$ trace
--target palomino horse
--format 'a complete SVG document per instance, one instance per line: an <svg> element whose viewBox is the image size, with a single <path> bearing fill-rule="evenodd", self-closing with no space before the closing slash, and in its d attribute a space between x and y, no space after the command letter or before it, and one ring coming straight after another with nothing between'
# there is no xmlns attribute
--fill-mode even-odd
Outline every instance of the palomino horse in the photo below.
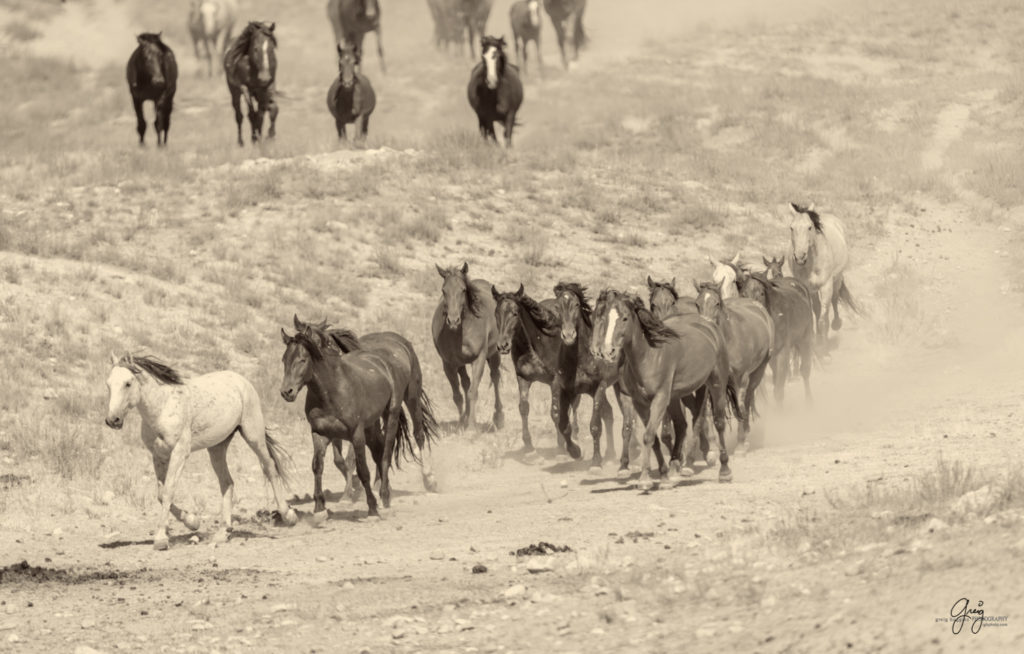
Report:
<svg viewBox="0 0 1024 654"><path fill-rule="evenodd" d="M468 264L464 263L460 268L436 268L443 280L442 297L433 315L431 328L434 343L442 362L445 375L451 385L453 400L459 412L459 423L462 428L475 427L475 414L480 383L486 363L490 370L490 376L495 396L493 423L496 429L501 430L504 424L503 409L500 397L500 354L497 349L498 334L495 318L495 306L490 283L483 279L468 280Z"/></svg>
<svg viewBox="0 0 1024 654"><path fill-rule="evenodd" d="M155 112L154 128L157 134L157 146L166 145L178 73L175 57L170 48L162 42L160 34L144 33L137 36L138 46L130 57L127 67L127 79L137 119L137 129L140 145L144 144L146 125L143 112L143 103L148 100L154 102Z"/></svg>
<svg viewBox="0 0 1024 654"><path fill-rule="evenodd" d="M250 22L226 52L224 56L225 73L237 124L238 144L242 147L242 114L240 100L244 93L248 111L252 142L256 143L262 135L263 115L269 112L270 122L267 138L274 138L278 108L275 101L276 51L275 23Z"/></svg>
<svg viewBox="0 0 1024 654"><path fill-rule="evenodd" d="M538 69L543 75L543 62L540 44L541 23L540 10L540 0L519 0L510 7L510 21L512 29L516 56L516 63L520 65L520 48L521 50L521 65L524 76L527 72L528 46L530 41L534 42L538 63Z"/></svg>
<svg viewBox="0 0 1024 654"><path fill-rule="evenodd" d="M568 428L565 408L571 403L575 406L582 394L591 395L593 402L590 429L593 441L591 469L599 469L602 465L601 445L602 425L607 436L605 459L614 460L615 454L613 436L613 413L607 397L607 389L613 388L622 414L623 468L628 470L629 459L627 446L632 436L634 416L632 402L623 392L618 383L619 371L615 364L596 358L590 350L593 330L592 309L586 296L586 289L578 283L559 282L554 288L557 314L560 320L561 343L555 377L552 383L553 397L558 399L558 412L557 429L564 435Z"/></svg>
<svg viewBox="0 0 1024 654"><path fill-rule="evenodd" d="M353 45L359 53L363 52L362 44L366 33L372 31L376 33L377 51L382 73L386 73L386 69L381 36L381 8L378 0L329 0L327 6L327 13L333 32L335 40L337 46Z"/></svg>
<svg viewBox="0 0 1024 654"><path fill-rule="evenodd" d="M339 75L328 89L327 106L335 121L339 140L345 139L346 133L345 124L353 123L357 131L356 138L363 142L367 135L369 118L375 107L376 97L370 81L358 71L360 53L354 45L347 43L343 46L337 46L339 65Z"/></svg>
<svg viewBox="0 0 1024 654"><path fill-rule="evenodd" d="M526 294L521 284L516 292L501 293L496 287L492 287L492 296L495 302L495 317L497 332L497 347L499 354L510 354L516 374L519 393L519 407L522 423L523 450L528 453L534 449L528 423L530 410L529 393L532 383L538 382L551 386L558 366L558 355L560 347L558 318L555 313L555 299L546 299L539 303ZM576 432L575 427L567 439L558 430L558 447L566 446L570 453L575 450L578 459L580 449L572 442ZM556 397L552 394L551 415L553 422L557 427L559 406ZM574 424L576 405L571 406Z"/></svg>
<svg viewBox="0 0 1024 654"><path fill-rule="evenodd" d="M201 63L205 57L208 70L208 77L213 77L213 52L222 56L231 42L231 34L237 17L238 9L236 0L191 0L188 21L188 29L193 42L196 59ZM203 46L203 54L200 53L200 42Z"/></svg>
<svg viewBox="0 0 1024 654"><path fill-rule="evenodd" d="M726 401L736 406L735 392L729 380L728 360L719 330L711 323L696 316L673 316L663 322L646 309L639 297L606 289L599 297L594 312L594 329L591 340L592 354L618 366L623 389L631 396L635 410L645 425L644 444L639 488L647 490L653 487L650 473L651 451L667 411L676 427L676 441L673 447L673 465L669 470L669 479L680 468L679 457L685 435L682 399L690 397L698 421L703 416L705 395L710 394L715 426L718 433L720 457L719 479L724 482L732 479L725 443Z"/></svg>
<svg viewBox="0 0 1024 654"><path fill-rule="evenodd" d="M157 482L157 495L161 508L154 536L154 549L163 550L168 548L167 517L172 515L193 530L199 529L199 520L194 514L182 512L173 502L175 489L189 455L196 450L207 449L222 492L222 525L213 540L223 542L231 529L233 484L226 457L231 438L238 433L257 455L264 475L270 481L279 513L285 524L296 524L297 514L288 506L284 493L284 467L289 458L283 447L267 433L258 393L250 382L233 371L221 371L207 374L185 381L178 372L152 357L125 355L119 359L112 355L112 368L106 381L109 395L106 424L113 429L122 429L126 412L137 407L142 420L141 439L151 453Z"/></svg>
<svg viewBox="0 0 1024 654"><path fill-rule="evenodd" d="M544 0L544 7L550 18L555 29L564 68L568 71L569 65L569 60L566 53L566 36L571 30L573 51L572 60L577 60L580 48L586 45L588 40L583 25L583 16L588 0Z"/></svg>
<svg viewBox="0 0 1024 654"><path fill-rule="evenodd" d="M833 315L831 326L832 330L839 330L843 324L839 314L839 302L843 302L856 313L861 312L844 281L844 270L849 263L844 224L837 217L816 213L813 204L807 208L790 202L791 218L790 226L791 240L790 264L794 277L805 283L810 290L818 295L821 307L817 330L819 345L827 345L829 325L829 307L831 303Z"/></svg>
<svg viewBox="0 0 1024 654"><path fill-rule="evenodd" d="M728 358L730 378L737 390L740 428L738 435L738 445L745 448L750 428L751 411L756 412L754 400L755 394L770 360L774 345L774 324L771 317L762 305L752 299L739 297L724 300L722 296L722 286L713 282L695 283L698 311L702 318L717 325L723 337Z"/></svg>
<svg viewBox="0 0 1024 654"><path fill-rule="evenodd" d="M516 65L508 63L504 49L506 45L504 38L485 36L481 41L481 52L482 60L473 68L467 90L469 103L477 115L480 132L483 137L496 141L494 122L501 122L504 126L505 147L510 148L512 144L512 136L516 115L523 100L523 89Z"/></svg>
<svg viewBox="0 0 1024 654"><path fill-rule="evenodd" d="M747 274L741 293L742 297L754 299L766 308L774 323L774 344L770 364L773 373L774 395L777 402L781 405L792 356L798 354L800 362L800 372L803 378L806 398L811 400L810 375L812 366L815 335L815 318L809 294L805 290L785 283L784 278L769 280L764 274L753 272Z"/></svg>
<svg viewBox="0 0 1024 654"><path fill-rule="evenodd" d="M712 281L721 286L723 299L728 299L738 297L741 282L741 278L744 272L743 266L740 262L740 255L738 252L732 260L726 262L718 260L707 254L707 260L712 269Z"/></svg>

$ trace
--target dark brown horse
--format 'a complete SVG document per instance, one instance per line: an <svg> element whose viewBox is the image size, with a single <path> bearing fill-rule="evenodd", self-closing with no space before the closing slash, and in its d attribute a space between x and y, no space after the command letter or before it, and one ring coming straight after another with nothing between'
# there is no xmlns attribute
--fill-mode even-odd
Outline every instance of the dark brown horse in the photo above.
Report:
<svg viewBox="0 0 1024 654"><path fill-rule="evenodd" d="M473 68L467 90L469 103L477 115L480 132L483 137L496 141L494 122L501 122L504 126L505 147L511 147L513 130L517 113L523 101L523 88L516 65L508 63L504 49L506 45L504 38L486 36L481 39L482 60Z"/></svg>
<svg viewBox="0 0 1024 654"><path fill-rule="evenodd" d="M740 296L753 299L763 305L773 320L775 330L774 345L770 363L773 374L774 396L779 405L783 402L786 379L789 373L791 359L793 355L799 356L801 374L803 378L806 398L811 400L810 377L815 339L815 318L808 292L785 283L782 279L770 280L762 273L748 273Z"/></svg>
<svg viewBox="0 0 1024 654"><path fill-rule="evenodd" d="M267 138L274 138L278 108L274 98L276 70L276 38L274 34L275 23L250 22L224 55L224 66L227 82L236 119L239 145L244 145L242 137L242 114L240 100L244 93L248 111L252 142L256 143L261 138L264 114L269 113L270 123Z"/></svg>
<svg viewBox="0 0 1024 654"><path fill-rule="evenodd" d="M568 70L570 61L566 53L566 47L567 35L571 34L573 51L572 61L577 61L580 49L585 46L588 40L583 25L583 15L587 4L586 0L544 0L544 8L550 17L556 33L564 68Z"/></svg>
<svg viewBox="0 0 1024 654"><path fill-rule="evenodd" d="M493 423L497 430L504 428L503 409L500 397L500 355L497 349L498 334L495 319L495 306L490 283L483 279L469 280L468 275L468 264L464 263L460 268L436 268L443 280L442 297L434 313L431 327L434 344L442 361L443 368L452 390L453 400L459 412L460 427L475 427L475 413L480 383L486 363L490 370L490 377L495 395Z"/></svg>
<svg viewBox="0 0 1024 654"><path fill-rule="evenodd" d="M327 106L335 120L339 141L346 138L346 124L354 123L357 131L356 138L361 141L367 137L369 119L375 107L376 99L375 93L369 79L357 71L361 53L351 44L337 46L339 65L339 75L328 89Z"/></svg>
<svg viewBox="0 0 1024 654"><path fill-rule="evenodd" d="M175 57L170 48L162 42L160 34L144 33L137 36L138 45L130 57L127 66L127 79L137 120L137 129L140 145L144 144L146 125L143 112L143 103L148 100L153 102L155 107L155 126L158 147L166 145L178 73Z"/></svg>
<svg viewBox="0 0 1024 654"><path fill-rule="evenodd" d="M672 315L694 314L698 312L695 297L681 297L676 289L676 281L674 277L670 282L658 282L647 276L647 282L649 293L649 300L650 310L659 319L664 320Z"/></svg>
<svg viewBox="0 0 1024 654"><path fill-rule="evenodd" d="M685 438L685 419L681 401L688 398L698 421L702 418L706 394L710 394L712 411L719 440L720 462L719 481L730 481L732 477L725 444L726 402L730 401L736 407L735 391L729 380L728 361L720 331L713 325L697 316L672 316L663 322L646 309L639 297L606 289L599 297L594 312L594 329L591 340L592 354L618 366L623 388L631 397L637 413L645 425L644 446L639 487L645 490L653 487L650 472L651 454L658 430L668 413L676 427L676 439L673 449L673 469L678 469Z"/></svg>
<svg viewBox="0 0 1024 654"><path fill-rule="evenodd" d="M522 422L523 450L528 453L534 449L528 423L530 410L529 393L532 384L538 382L551 386L557 369L560 344L558 319L555 313L555 300L549 299L538 302L528 296L521 284L517 291L502 293L496 287L492 287L492 296L495 301L495 317L497 332L497 348L499 353L510 355L516 374L519 393L519 410ZM566 446L570 453L575 449L578 458L579 448L573 443L574 429L567 440L558 431L558 447ZM552 395L551 414L554 425L558 425L558 406L556 398ZM575 406L571 406L574 416L575 423Z"/></svg>
<svg viewBox="0 0 1024 654"><path fill-rule="evenodd" d="M746 448L750 425L751 412L755 410L755 394L770 360L774 345L774 323L763 306L751 299L738 297L722 300L722 285L712 282L699 283L695 281L694 285L697 291L697 304L700 317L719 326L725 345L729 366L730 380L737 391L738 401L737 415L740 425L738 436L739 445Z"/></svg>
<svg viewBox="0 0 1024 654"><path fill-rule="evenodd" d="M519 0L510 6L510 21L512 29L516 56L516 63L521 65L523 74L527 74L528 45L531 41L534 43L538 62L538 69L543 75L543 62L540 43L541 25L540 0Z"/></svg>
<svg viewBox="0 0 1024 654"><path fill-rule="evenodd" d="M382 73L386 71L381 35L381 8L378 0L329 0L327 6L327 14L333 30L336 45L341 46L348 44L355 46L358 52L363 52L362 46L365 34L372 31L376 34L378 56Z"/></svg>
<svg viewBox="0 0 1024 654"><path fill-rule="evenodd" d="M408 421L402 410L403 401L413 406L419 402L419 410L412 410L413 430L421 433L424 444L432 439L432 419L428 419L429 405L422 390L421 381L408 373L403 363L412 351L408 343L393 338L393 346L376 350L354 349L345 354L330 343L334 339L317 326L303 324L296 318L296 326L303 325L303 329L291 337L282 329L282 339L286 347L283 357L284 373L281 386L281 396L291 403L303 387L308 387L305 410L314 435L315 512L325 510L322 483L323 455L329 442L339 439L347 440L353 444L357 472L367 498L369 515L378 516L377 502L372 490L364 449L369 445L381 479L381 497L386 509L390 504L389 471L401 451L417 459L411 443ZM380 420L384 422L384 439L369 438Z"/></svg>
<svg viewBox="0 0 1024 654"><path fill-rule="evenodd" d="M581 394L591 395L593 402L590 430L593 439L592 468L600 468L602 464L601 446L602 424L607 435L605 459L613 460L615 456L612 428L613 424L613 413L607 397L607 389L613 388L622 416L623 468L628 470L628 445L632 437L634 414L632 402L618 384L619 370L615 364L595 357L590 348L593 330L592 309L586 296L586 288L578 283L559 282L554 288L557 315L560 321L561 344L555 378L552 383L553 397L558 399L558 420L555 425L563 436L568 427L565 407L573 403L578 404Z"/></svg>

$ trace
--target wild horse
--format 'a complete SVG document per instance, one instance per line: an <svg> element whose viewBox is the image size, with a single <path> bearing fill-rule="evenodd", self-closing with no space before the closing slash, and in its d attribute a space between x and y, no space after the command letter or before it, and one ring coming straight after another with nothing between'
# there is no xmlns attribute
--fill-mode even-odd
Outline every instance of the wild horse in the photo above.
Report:
<svg viewBox="0 0 1024 654"><path fill-rule="evenodd" d="M146 125L143 112L143 103L148 100L154 102L155 112L154 128L157 134L157 146L166 146L178 73L175 57L170 48L162 42L160 34L144 33L137 36L138 46L130 57L127 66L127 79L137 120L137 129L140 145L144 144Z"/></svg>
<svg viewBox="0 0 1024 654"><path fill-rule="evenodd" d="M256 143L261 138L264 115L269 113L270 123L267 138L274 138L278 107L275 101L276 53L277 42L274 33L275 23L250 22L224 55L224 68L236 120L239 146L245 145L242 138L242 125L243 117L240 101L244 93L248 111L252 142Z"/></svg>

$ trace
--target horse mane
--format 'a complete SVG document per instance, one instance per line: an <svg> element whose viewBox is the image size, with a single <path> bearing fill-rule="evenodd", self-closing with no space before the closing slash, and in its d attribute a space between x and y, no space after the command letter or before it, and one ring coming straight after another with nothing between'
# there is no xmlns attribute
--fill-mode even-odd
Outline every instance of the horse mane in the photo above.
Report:
<svg viewBox="0 0 1024 654"><path fill-rule="evenodd" d="M158 47L162 53L166 53L170 52L170 48L163 42L159 33L140 33L137 38L140 43L144 42Z"/></svg>
<svg viewBox="0 0 1024 654"><path fill-rule="evenodd" d="M575 282L558 282L554 288L554 294L558 296L564 293L571 293L577 298L579 303L582 317L587 327L592 327L592 308L586 296L586 288L580 284Z"/></svg>
<svg viewBox="0 0 1024 654"><path fill-rule="evenodd" d="M480 317L483 306L483 297L480 291L473 286L466 274L460 269L456 267L452 267L445 270L446 276L457 275L463 280L466 290L467 300L466 307L474 317Z"/></svg>
<svg viewBox="0 0 1024 654"><path fill-rule="evenodd" d="M320 344L308 334L311 333L323 337L324 335L316 326L309 325L306 330L297 331L291 340L303 346L308 352L313 360L318 361L323 359L323 352Z"/></svg>
<svg viewBox="0 0 1024 654"><path fill-rule="evenodd" d="M329 343L332 342L344 353L348 353L362 348L361 344L358 337L354 331L346 328L331 328L327 327L325 331Z"/></svg>
<svg viewBox="0 0 1024 654"><path fill-rule="evenodd" d="M817 232L822 232L822 225L819 213L813 210L812 208L794 203L791 203L792 208L797 212L808 216Z"/></svg>
<svg viewBox="0 0 1024 654"><path fill-rule="evenodd" d="M552 315L549 311L532 298L525 294L519 296L512 294L513 297L523 309L525 309L541 331L548 336L552 336L557 334L561 326L556 317Z"/></svg>
<svg viewBox="0 0 1024 654"><path fill-rule="evenodd" d="M679 333L666 325L649 310L645 307L641 298L633 294L625 295L626 302L635 313L646 340L651 347L659 347L669 340L679 338Z"/></svg>
<svg viewBox="0 0 1024 654"><path fill-rule="evenodd" d="M649 304L653 299L654 291L658 288L663 288L671 294L673 301L677 301L679 297L678 293L673 284L669 282L660 282L652 280L653 285L649 293Z"/></svg>
<svg viewBox="0 0 1024 654"><path fill-rule="evenodd" d="M263 32L271 41L276 48L277 44L276 36L270 31L267 25L261 22L254 21L250 21L228 49L226 59L230 61L236 61L242 57L246 56L251 46L254 35L258 32Z"/></svg>
<svg viewBox="0 0 1024 654"><path fill-rule="evenodd" d="M148 356L141 356L125 355L119 360L118 365L127 369L136 375L142 372L146 372L159 382L164 384L177 385L184 385L184 380L179 372L154 357Z"/></svg>

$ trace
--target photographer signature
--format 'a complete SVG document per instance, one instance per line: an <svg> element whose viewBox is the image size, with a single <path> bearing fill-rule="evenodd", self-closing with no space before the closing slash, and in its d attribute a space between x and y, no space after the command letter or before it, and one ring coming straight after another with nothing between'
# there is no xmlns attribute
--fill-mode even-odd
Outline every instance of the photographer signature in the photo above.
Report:
<svg viewBox="0 0 1024 654"><path fill-rule="evenodd" d="M970 603L967 598L960 598L953 605L950 611L950 615L953 619L952 626L952 634L959 634L968 620L972 620L970 630L972 634L977 634L982 627L984 618L983 601L978 601L977 608L969 608Z"/></svg>

